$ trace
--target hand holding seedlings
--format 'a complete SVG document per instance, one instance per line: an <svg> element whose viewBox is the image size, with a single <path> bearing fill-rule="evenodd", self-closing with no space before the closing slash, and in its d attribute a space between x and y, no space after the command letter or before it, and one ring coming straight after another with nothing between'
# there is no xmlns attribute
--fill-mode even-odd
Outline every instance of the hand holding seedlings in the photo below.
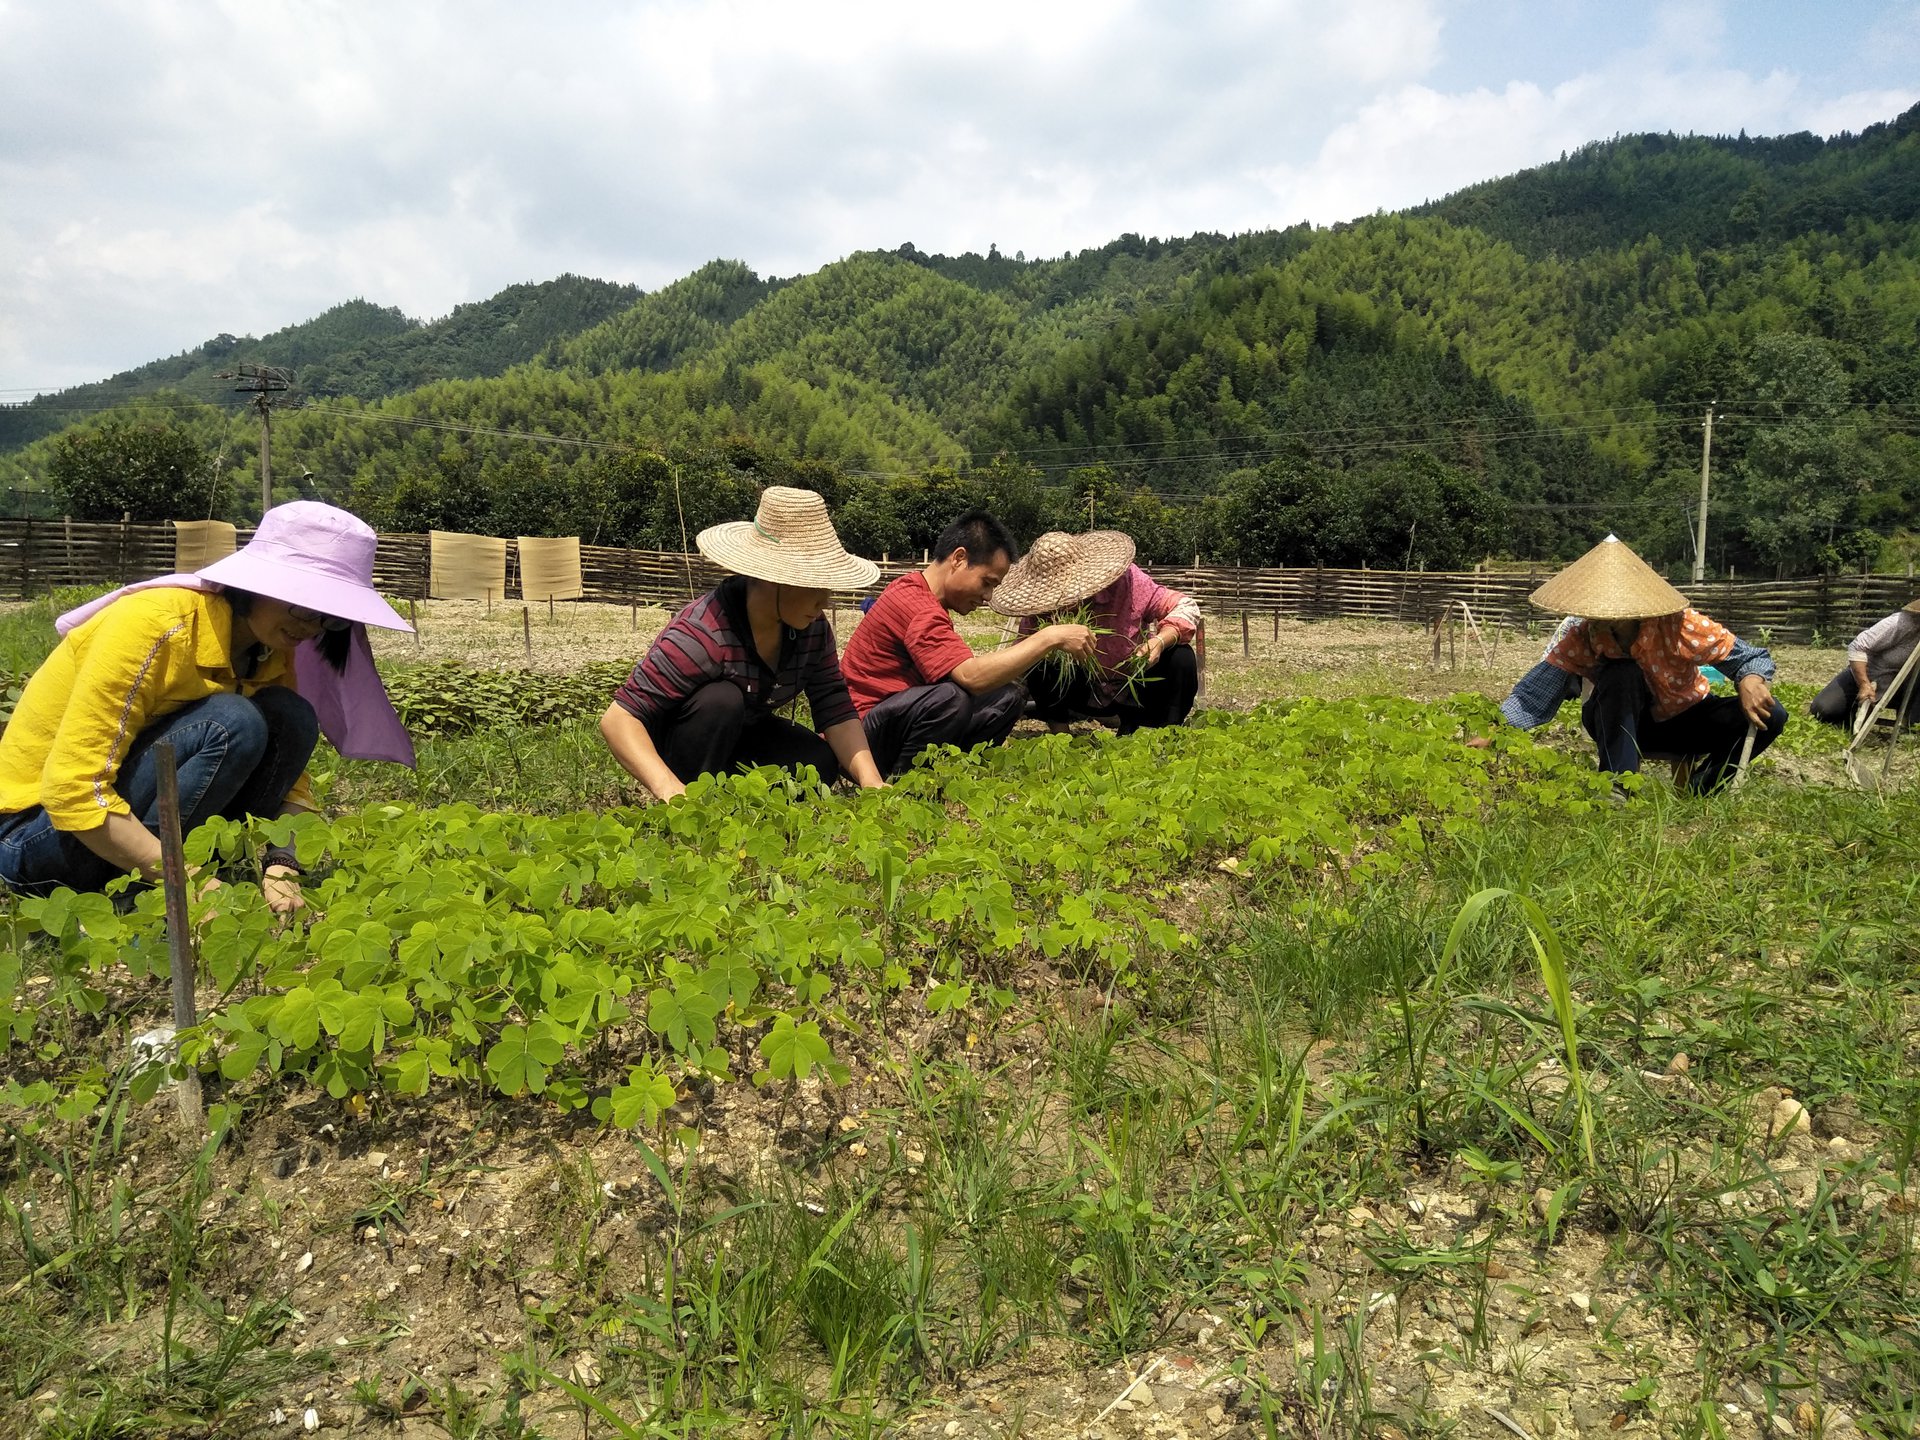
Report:
<svg viewBox="0 0 1920 1440"><path fill-rule="evenodd" d="M1049 648L1077 661L1090 662L1094 661L1097 636L1089 625L1078 623L1058 623L1047 627L1045 632L1049 640Z"/></svg>
<svg viewBox="0 0 1920 1440"><path fill-rule="evenodd" d="M1145 638L1138 644L1131 657L1130 668L1137 673L1144 673L1158 663L1162 656L1168 642L1160 630L1156 629L1153 633Z"/></svg>

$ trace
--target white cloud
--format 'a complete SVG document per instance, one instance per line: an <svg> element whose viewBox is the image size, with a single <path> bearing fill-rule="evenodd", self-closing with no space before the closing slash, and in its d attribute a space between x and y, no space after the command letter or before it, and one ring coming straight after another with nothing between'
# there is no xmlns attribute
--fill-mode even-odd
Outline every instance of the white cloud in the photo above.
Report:
<svg viewBox="0 0 1920 1440"><path fill-rule="evenodd" d="M1858 91L1816 104L1804 114L1803 128L1815 134L1829 137L1845 132L1857 133L1874 124L1891 120L1920 101L1920 88Z"/></svg>
<svg viewBox="0 0 1920 1440"><path fill-rule="evenodd" d="M1855 128L1896 112L1899 92L1812 94L1787 70L1760 76L1713 65L1718 5L1666 5L1653 42L1551 88L1481 55L1483 86L1449 93L1436 86L1447 0L1208 0L980 1L965 9L870 0L646 0L530 8L507 0L275 0L71 0L0 3L0 386L74 383L189 346L214 333L273 330L356 294L428 317L512 283L573 271L656 286L722 254L781 275L811 269L855 249L899 245L1055 254L1133 231L1166 235L1334 220L1421 200L1623 130ZM1506 24L1547 24L1522 4ZM1697 48L1662 54L1681 35Z"/></svg>
<svg viewBox="0 0 1920 1440"><path fill-rule="evenodd" d="M1354 119L1334 128L1310 163L1276 166L1262 177L1281 207L1322 224L1439 198L1465 186L1547 162L1592 140L1641 131L1714 134L1838 133L1890 118L1920 99L1920 90L1862 92L1829 99L1808 93L1793 74L1780 69L1758 77L1723 69L1658 69L1637 56L1546 89L1524 81L1452 95L1410 84L1369 102Z"/></svg>

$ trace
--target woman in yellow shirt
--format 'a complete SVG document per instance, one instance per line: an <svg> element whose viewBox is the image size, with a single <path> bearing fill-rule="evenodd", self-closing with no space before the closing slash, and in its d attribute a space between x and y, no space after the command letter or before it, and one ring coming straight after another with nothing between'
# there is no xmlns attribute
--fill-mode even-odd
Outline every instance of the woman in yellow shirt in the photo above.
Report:
<svg viewBox="0 0 1920 1440"><path fill-rule="evenodd" d="M412 747L378 679L364 627L410 629L372 587L375 533L347 511L304 500L270 510L247 546L199 571L129 586L59 618L62 641L30 680L0 741L0 882L20 893L43 894L59 887L96 891L125 871L150 881L159 877L155 743L169 739L176 751L183 830L214 817L278 816L315 808L304 771L322 731L343 754L413 763ZM262 887L272 908L284 912L300 908L299 863L291 848L277 847L268 851Z"/></svg>

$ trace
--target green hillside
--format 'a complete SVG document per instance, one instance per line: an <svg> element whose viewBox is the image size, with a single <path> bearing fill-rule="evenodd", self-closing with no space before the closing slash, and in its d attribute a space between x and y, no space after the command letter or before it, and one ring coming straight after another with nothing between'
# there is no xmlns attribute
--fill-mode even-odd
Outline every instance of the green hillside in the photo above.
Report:
<svg viewBox="0 0 1920 1440"><path fill-rule="evenodd" d="M621 370L663 371L708 352L729 326L779 287L778 280L763 280L738 261L716 260L657 292L637 298L627 308L567 340L554 357L559 364L594 375Z"/></svg>
<svg viewBox="0 0 1920 1440"><path fill-rule="evenodd" d="M259 338L222 335L188 351L93 384L78 386L16 406L0 406L0 451L17 448L112 404L161 395L236 409L245 403L231 382L216 377L242 363L293 368L301 393L369 398L391 395L442 379L498 375L629 306L640 293L633 287L568 275L546 283L513 285L487 300L460 306L443 319L423 324L394 309L355 299L334 307L318 317Z"/></svg>
<svg viewBox="0 0 1920 1440"><path fill-rule="evenodd" d="M1459 564L1485 554L1564 555L1615 529L1670 565L1688 560L1702 418L1715 405L1713 565L1783 572L1846 568L1897 556L1920 495L1920 110L1836 141L1625 137L1412 211L1319 230L1119 240L1069 257L931 256L911 246L856 254L798 278L763 278L738 261L715 261L650 296L573 278L508 293L426 328L360 304L269 339L314 401L280 417L275 448L291 493L343 497L380 525L580 533L603 542L678 545L682 528L737 511L771 478L818 486L839 506L849 538L874 551L918 549L959 505L990 498L1028 530L1051 524L1120 523L1157 559L1205 554L1243 562ZM31 492L17 504L140 508L122 451L169 455L175 478L202 466L213 508L245 502L211 467L253 465L252 424L159 397L0 457L0 479ZM147 369L184 398L226 358L196 353ZM178 504L179 478L150 486L154 505Z"/></svg>
<svg viewBox="0 0 1920 1440"><path fill-rule="evenodd" d="M1920 109L1830 141L1807 133L1764 139L1641 134L1587 145L1555 164L1471 187L1410 212L1477 229L1534 257L1579 257L1657 236L1668 248L1698 251L1728 248L1756 241L1783 244L1809 232L1841 232L1862 216L1899 224L1920 220L1920 172L1912 149L1920 138Z"/></svg>

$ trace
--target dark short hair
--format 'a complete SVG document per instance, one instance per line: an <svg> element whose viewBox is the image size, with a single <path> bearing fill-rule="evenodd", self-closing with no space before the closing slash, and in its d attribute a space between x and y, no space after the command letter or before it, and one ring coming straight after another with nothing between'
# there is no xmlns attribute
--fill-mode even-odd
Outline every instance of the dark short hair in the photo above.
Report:
<svg viewBox="0 0 1920 1440"><path fill-rule="evenodd" d="M985 511L976 509L968 511L949 524L940 534L931 552L934 560L945 560L962 546L967 550L970 562L988 563L996 553L1005 552L1010 563L1020 558L1019 548L1012 535L1001 522Z"/></svg>

